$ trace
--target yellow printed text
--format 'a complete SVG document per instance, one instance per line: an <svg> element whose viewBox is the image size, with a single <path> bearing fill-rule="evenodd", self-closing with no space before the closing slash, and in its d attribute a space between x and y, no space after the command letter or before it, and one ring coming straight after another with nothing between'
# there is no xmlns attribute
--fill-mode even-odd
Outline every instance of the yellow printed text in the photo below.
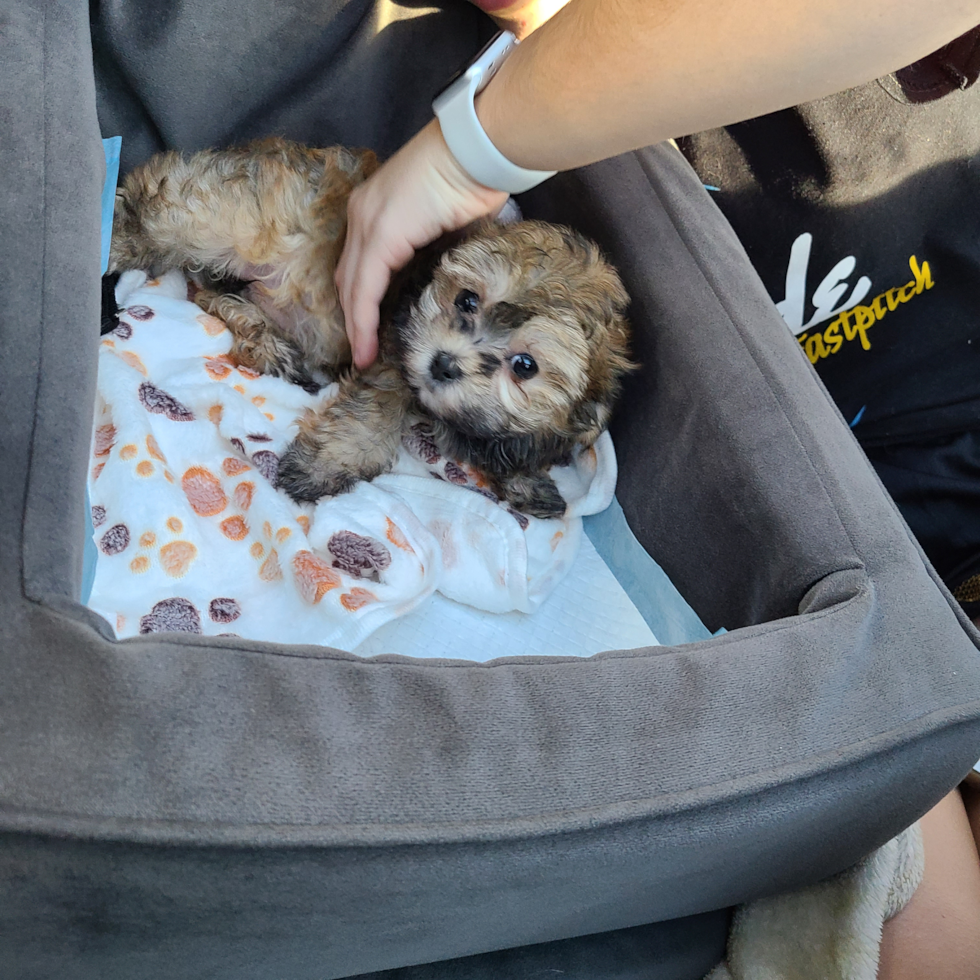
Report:
<svg viewBox="0 0 980 980"><path fill-rule="evenodd" d="M846 341L858 340L863 350L871 350L871 342L868 335L869 329L888 314L924 291L933 287L934 283L928 261L923 261L920 265L915 255L909 257L909 267L914 279L902 286L890 288L877 296L866 305L858 305L842 313L821 331L803 333L797 338L808 358L813 364L840 351Z"/></svg>

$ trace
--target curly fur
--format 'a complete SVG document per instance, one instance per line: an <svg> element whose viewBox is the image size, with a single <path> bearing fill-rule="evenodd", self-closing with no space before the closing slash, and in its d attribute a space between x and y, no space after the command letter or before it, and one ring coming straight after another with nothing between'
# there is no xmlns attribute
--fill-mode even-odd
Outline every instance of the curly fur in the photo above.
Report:
<svg viewBox="0 0 980 980"><path fill-rule="evenodd" d="M231 354L250 367L315 389L317 377L339 377L339 394L300 422L298 435L282 458L278 483L296 500L309 500L346 491L359 479L372 479L392 466L407 416L417 412L431 417L440 451L482 469L500 497L529 514L546 517L562 514L565 506L546 471L578 445L591 445L607 424L623 375L632 368L627 352L626 292L595 244L567 228L530 220L505 227L483 221L452 245L427 250L391 290L383 307L379 363L364 371L353 369L333 277L346 230L346 203L351 190L377 167L373 153L340 148L310 149L278 138L227 150L157 155L127 176L117 194L109 271L142 268L157 273L180 266L199 282L198 304L227 323L236 340Z"/></svg>

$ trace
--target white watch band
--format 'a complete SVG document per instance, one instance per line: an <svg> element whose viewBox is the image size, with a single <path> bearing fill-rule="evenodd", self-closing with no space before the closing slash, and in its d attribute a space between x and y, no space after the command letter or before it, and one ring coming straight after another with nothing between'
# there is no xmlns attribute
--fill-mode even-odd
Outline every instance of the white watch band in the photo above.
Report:
<svg viewBox="0 0 980 980"><path fill-rule="evenodd" d="M511 50L519 43L512 33L505 31L499 33L465 71L434 99L433 108L448 147L459 164L473 179L487 187L510 193L519 193L530 189L553 175L557 171L539 171L522 168L508 160L494 145L485 132L476 113L474 100L495 74Z"/></svg>

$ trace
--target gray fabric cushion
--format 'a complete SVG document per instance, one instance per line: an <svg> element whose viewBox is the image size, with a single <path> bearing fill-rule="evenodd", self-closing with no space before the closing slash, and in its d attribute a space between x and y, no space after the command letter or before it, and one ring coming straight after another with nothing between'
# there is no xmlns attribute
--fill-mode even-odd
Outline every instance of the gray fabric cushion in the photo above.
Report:
<svg viewBox="0 0 980 980"><path fill-rule="evenodd" d="M373 900L366 876L362 902L346 906L332 888L331 853L323 849L250 848L244 849L156 846L55 839L28 835L0 835L0 923L2 976L16 980L106 980L228 978L236 980L309 980L348 973L364 962L364 935L350 937L350 925ZM722 956L728 915L723 911L614 932L387 971L360 980L530 980L559 971L569 980L642 980L653 977L701 978ZM448 944L466 945L471 930L464 915L450 914L436 924ZM427 925L421 903L418 936L397 936L397 957L389 947L374 957L397 962L413 939L424 940ZM383 948L392 946L392 936L382 929L375 939Z"/></svg>
<svg viewBox="0 0 980 980"><path fill-rule="evenodd" d="M524 199L528 214L571 221L597 237L620 265L632 296L640 372L631 383L615 426L621 465L620 499L634 532L708 623L732 632L698 645L605 653L591 660L520 658L483 665L386 657L369 662L334 650L171 635L114 643L105 624L77 605L98 320L98 201L102 169L86 6L79 0L17 0L0 33L6 139L0 143L0 370L0 629L0 831L0 927L13 977L336 977L443 962L400 977L525 976L570 960L590 964L592 977L696 978L722 948L725 906L832 874L896 833L945 793L980 754L980 669L974 633L928 567L698 181L671 147L658 147L559 177ZM145 50L128 58L126 114L102 102L103 125L125 120L131 147L187 138L193 146L268 126L311 139L328 110L313 99L320 67L269 26L326 9L320 1L238 4L233 25L223 4L186 3L105 6L99 11L102 51ZM231 46L224 63L158 52L175 28ZM397 80L401 63L360 35L359 72ZM464 6L459 25L446 33L466 56L481 22ZM595 934L710 914L618 938ZM444 22L420 15L435 36Z"/></svg>

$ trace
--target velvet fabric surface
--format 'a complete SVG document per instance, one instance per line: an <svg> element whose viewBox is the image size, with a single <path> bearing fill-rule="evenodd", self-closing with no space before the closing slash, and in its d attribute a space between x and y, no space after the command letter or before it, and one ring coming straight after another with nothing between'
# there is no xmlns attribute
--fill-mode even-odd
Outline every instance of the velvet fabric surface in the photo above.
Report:
<svg viewBox="0 0 980 980"><path fill-rule="evenodd" d="M686 646L609 652L590 659L516 657L487 664L360 657L334 650L169 634L114 643L107 625L77 603L99 313L100 135L123 134L123 169L161 145L192 149L270 131L318 142L363 142L389 151L428 116L427 98L489 30L468 4L331 6L321 0L96 4L90 12L81 0L18 0L2 14L5 140L0 141L0 370L0 631L0 975L27 978L316 980L382 972L387 980L531 977L558 970L595 980L696 980L722 955L729 906L836 873L891 837L944 795L980 755L980 665L974 632L926 562L700 183L672 146L659 146L555 178L521 201L527 215L566 221L595 236L620 267L631 295L638 373L630 382L614 428L621 464L619 498L634 533L719 637Z"/></svg>

